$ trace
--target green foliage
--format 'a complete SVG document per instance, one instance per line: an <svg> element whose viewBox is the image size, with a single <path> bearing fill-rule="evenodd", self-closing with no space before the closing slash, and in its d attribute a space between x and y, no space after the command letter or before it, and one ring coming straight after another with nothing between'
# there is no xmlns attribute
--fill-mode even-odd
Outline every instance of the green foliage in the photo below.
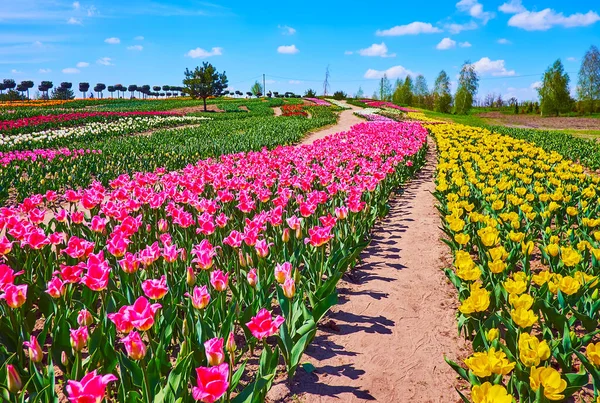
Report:
<svg viewBox="0 0 600 403"><path fill-rule="evenodd" d="M313 91L315 90L309 88L309 89L305 91L304 96L304 97L309 98L313 98L317 97L316 91Z"/></svg>
<svg viewBox="0 0 600 403"><path fill-rule="evenodd" d="M479 79L473 65L468 61L463 64L460 74L457 92L456 92L454 104L455 109L455 113L464 115L467 114L472 107L474 98L477 92Z"/></svg>
<svg viewBox="0 0 600 403"><path fill-rule="evenodd" d="M204 103L204 108L206 112L206 99L210 96L220 96L229 83L225 72L219 73L213 65L205 61L201 67L198 66L192 71L186 68L185 75L183 82L184 85L183 92L187 94L193 99L203 98Z"/></svg>
<svg viewBox="0 0 600 403"><path fill-rule="evenodd" d="M414 91L415 91L412 78L408 74L403 83L398 79L396 83L396 88L393 97L393 101L395 104L402 105L412 106L414 98Z"/></svg>
<svg viewBox="0 0 600 403"><path fill-rule="evenodd" d="M451 112L452 102L452 98L450 86L450 81L448 76L446 72L442 70L436 79L433 93L434 109L436 112L447 113Z"/></svg>
<svg viewBox="0 0 600 403"><path fill-rule="evenodd" d="M572 101L569 90L569 83L570 79L568 74L564 70L562 62L558 59L548 68L544 74L541 87L538 90L540 98L541 110L543 116L553 115L557 116L561 113L570 111L572 106Z"/></svg>
<svg viewBox="0 0 600 403"><path fill-rule="evenodd" d="M262 96L263 92L263 88L261 84L257 81L254 81L256 82L252 85L251 90L252 94L257 97Z"/></svg>
<svg viewBox="0 0 600 403"><path fill-rule="evenodd" d="M379 99L383 101L391 101L392 99L392 86L386 74L384 74L380 81L379 90Z"/></svg>
<svg viewBox="0 0 600 403"><path fill-rule="evenodd" d="M361 86L359 86L359 88L355 95L355 98L360 99L364 97L364 91L363 91Z"/></svg>
<svg viewBox="0 0 600 403"><path fill-rule="evenodd" d="M579 73L577 91L577 95L578 99L581 103L581 109L588 113L594 113L596 110L596 101L600 100L600 52L596 46L591 46L584 56Z"/></svg>
<svg viewBox="0 0 600 403"><path fill-rule="evenodd" d="M433 109L433 101L430 93L428 87L426 79L423 75L418 75L415 80L414 89L414 97L413 106L426 109Z"/></svg>
<svg viewBox="0 0 600 403"><path fill-rule="evenodd" d="M333 95L333 99L338 100L342 100L346 99L347 95L345 92L341 91L335 91Z"/></svg>

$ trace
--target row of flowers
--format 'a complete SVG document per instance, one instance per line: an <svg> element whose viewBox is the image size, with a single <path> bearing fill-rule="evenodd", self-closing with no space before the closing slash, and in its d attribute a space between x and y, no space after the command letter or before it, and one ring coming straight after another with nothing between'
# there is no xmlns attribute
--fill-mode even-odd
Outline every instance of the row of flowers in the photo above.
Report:
<svg viewBox="0 0 600 403"><path fill-rule="evenodd" d="M75 141L95 140L100 137L112 137L135 133L157 128L187 124L199 123L208 118L202 117L180 116L131 116L122 118L115 122L103 123L95 122L76 127L10 135L0 133L0 150L23 149L57 146L63 146Z"/></svg>
<svg viewBox="0 0 600 403"><path fill-rule="evenodd" d="M18 129L30 131L39 131L39 126L44 126L45 129L63 126L66 124L79 124L90 121L102 121L107 118L115 118L137 116L152 116L156 115L175 116L181 116L181 114L159 111L135 111L131 112L79 112L56 114L47 114L21 118L12 120L6 120L0 121L0 131L15 133Z"/></svg>
<svg viewBox="0 0 600 403"><path fill-rule="evenodd" d="M325 99L325 101L342 109L349 109L348 105L344 102L329 98Z"/></svg>
<svg viewBox="0 0 600 403"><path fill-rule="evenodd" d="M317 105L318 106L330 106L332 105L328 102L324 100L317 98L304 98L304 99L313 103Z"/></svg>
<svg viewBox="0 0 600 403"><path fill-rule="evenodd" d="M370 107L377 108L382 108L380 109L386 108L395 109L404 112L418 112L417 110L399 106L391 102L383 101L369 100L365 99L360 101Z"/></svg>
<svg viewBox="0 0 600 403"><path fill-rule="evenodd" d="M88 154L101 154L101 150L59 148L61 149L41 149L21 151L0 152L0 165L5 168L14 163L25 163L30 162L43 161L43 163L47 163L57 159L65 158L72 159Z"/></svg>
<svg viewBox="0 0 600 403"><path fill-rule="evenodd" d="M304 109L303 105L297 104L299 105L294 105L286 104L281 107L282 111L282 116L297 116L308 117L308 114Z"/></svg>
<svg viewBox="0 0 600 403"><path fill-rule="evenodd" d="M96 182L84 190L33 195L17 206L0 208L0 295L0 386L9 392L8 398L21 401L34 396L40 401L56 401L56 373L63 373L66 394L72 402L101 401L107 393L113 401L188 401L192 399L211 403L219 399L236 402L263 401L283 361L288 377L292 377L308 344L315 338L316 324L337 300L336 286L343 273L354 264L360 251L367 245L366 234L377 218L386 212L387 197L424 163L426 130L417 123L368 123L357 124L348 132L330 136L311 145L226 155L216 159L201 160L181 171L169 172L164 169L115 178L107 188ZM257 369L246 368L249 359L258 355Z"/></svg>
<svg viewBox="0 0 600 403"><path fill-rule="evenodd" d="M576 395L587 402L600 396L600 344L598 324L600 319L599 283L600 263L600 227L598 199L600 177L585 174L582 167L554 152L548 152L530 143L490 132L486 129L450 124L428 125L437 140L439 158L435 193L443 220L443 228L454 257L454 267L446 270L446 275L458 290L460 301L458 321L460 330L472 342L474 354L464 361L465 367L449 361L461 377L472 385L471 396L473 401L528 402L562 401Z"/></svg>

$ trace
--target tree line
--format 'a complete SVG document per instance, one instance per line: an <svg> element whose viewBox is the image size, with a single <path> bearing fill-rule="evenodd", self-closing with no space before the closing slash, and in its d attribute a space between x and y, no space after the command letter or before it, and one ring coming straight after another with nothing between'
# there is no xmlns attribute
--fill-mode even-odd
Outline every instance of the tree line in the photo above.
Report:
<svg viewBox="0 0 600 403"><path fill-rule="evenodd" d="M139 85L134 84L125 86L121 84L109 85L102 83L98 83L92 88L89 82L80 82L77 87L78 91L82 93L82 98L87 98L89 93L92 98L95 92L97 98L103 98L105 90L109 92L112 99L115 92L118 98L125 97L128 91L132 99L137 91L139 98L156 97L163 97L178 96L182 91L184 87L165 85L161 86ZM15 100L30 99L30 90L36 86L33 81L23 81L18 84L14 79L4 79L0 84L0 99ZM55 87L53 81L42 81L37 88L40 94L39 99L47 99L66 100L75 98L75 93L72 82L63 82Z"/></svg>
<svg viewBox="0 0 600 403"><path fill-rule="evenodd" d="M539 113L545 116L557 116L561 113L573 112L584 113L600 113L600 52L596 46L591 46L584 56L578 75L575 97L571 97L570 78L560 59L556 60L544 73L537 89L539 100L519 102L517 98L513 97L506 101L502 99L501 95L489 94L482 100L476 98L479 85L479 77L472 64L467 60L463 65L459 75L456 92L452 95L450 78L444 70L439 73L434 83L433 89L429 90L427 82L422 74L413 79L409 74L404 80L397 79L393 87L386 75L381 78L378 89L371 98L394 102L399 105L412 106L444 113L467 114L474 105L497 108L512 107L515 113Z"/></svg>

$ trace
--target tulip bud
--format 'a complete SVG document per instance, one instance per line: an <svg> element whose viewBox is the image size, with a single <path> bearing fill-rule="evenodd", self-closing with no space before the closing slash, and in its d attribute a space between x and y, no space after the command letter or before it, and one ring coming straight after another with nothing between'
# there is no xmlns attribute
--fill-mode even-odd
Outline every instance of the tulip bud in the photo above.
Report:
<svg viewBox="0 0 600 403"><path fill-rule="evenodd" d="M189 326L187 320L188 319L184 319L182 326L182 331L183 335L187 337L189 334Z"/></svg>
<svg viewBox="0 0 600 403"><path fill-rule="evenodd" d="M250 254L246 254L246 263L248 267L250 267L254 266L253 263L252 256Z"/></svg>
<svg viewBox="0 0 600 403"><path fill-rule="evenodd" d="M192 267L188 267L187 270L187 274L186 279L187 285L191 287L195 285L196 281L196 277L194 271Z"/></svg>
<svg viewBox="0 0 600 403"><path fill-rule="evenodd" d="M499 336L499 331L497 328L493 328L489 330L488 330L485 335L488 342L492 342L498 338Z"/></svg>
<svg viewBox="0 0 600 403"><path fill-rule="evenodd" d="M247 265L247 263L241 250L240 249L238 253L239 257L239 260L240 266L245 268Z"/></svg>
<svg viewBox="0 0 600 403"><path fill-rule="evenodd" d="M181 344L181 350L180 354L186 355L188 352L188 347L187 349L188 344L187 340L184 340Z"/></svg>
<svg viewBox="0 0 600 403"><path fill-rule="evenodd" d="M43 353L40 344L35 336L31 336L29 341L24 341L24 346L28 348L29 359L33 362L38 363L42 361L43 357Z"/></svg>
<svg viewBox="0 0 600 403"><path fill-rule="evenodd" d="M151 232L151 228L152 228L150 224L147 224L146 227L146 232Z"/></svg>
<svg viewBox="0 0 600 403"><path fill-rule="evenodd" d="M68 357L65 351L64 350L61 354L61 361L62 365L66 367L69 363Z"/></svg>
<svg viewBox="0 0 600 403"><path fill-rule="evenodd" d="M22 389L22 382L20 377L17 371L13 365L7 364L7 383L8 389L11 393L15 394Z"/></svg>
<svg viewBox="0 0 600 403"><path fill-rule="evenodd" d="M256 285L258 280L256 268L255 270L254 268L250 270L247 275L247 280L250 286L254 288Z"/></svg>
<svg viewBox="0 0 600 403"><path fill-rule="evenodd" d="M300 239L302 236L302 231L301 227L298 227L295 232L295 235L297 239Z"/></svg>
<svg viewBox="0 0 600 403"><path fill-rule="evenodd" d="M234 333L232 332L230 332L226 344L226 350L231 354L232 354L236 351L237 347L236 343L235 342Z"/></svg>
<svg viewBox="0 0 600 403"><path fill-rule="evenodd" d="M79 312L77 319L78 324L81 326L88 326L92 324L93 322L93 318L89 311L88 312L85 308Z"/></svg>
<svg viewBox="0 0 600 403"><path fill-rule="evenodd" d="M282 240L285 244L286 243L290 240L290 230L289 228L285 228L283 231L282 236Z"/></svg>
<svg viewBox="0 0 600 403"><path fill-rule="evenodd" d="M159 232L164 233L168 231L168 222L164 219L160 219L158 222L158 228Z"/></svg>
<svg viewBox="0 0 600 403"><path fill-rule="evenodd" d="M594 290L594 291L592 295L592 298L593 300L597 300L598 298L598 289Z"/></svg>
<svg viewBox="0 0 600 403"><path fill-rule="evenodd" d="M285 280L285 281L282 287L284 295L289 299L292 299L294 296L296 291L294 279L290 277Z"/></svg>
<svg viewBox="0 0 600 403"><path fill-rule="evenodd" d="M70 329L70 339L71 345L74 351L80 351L84 349L87 344L89 335L87 327L81 327L77 329Z"/></svg>

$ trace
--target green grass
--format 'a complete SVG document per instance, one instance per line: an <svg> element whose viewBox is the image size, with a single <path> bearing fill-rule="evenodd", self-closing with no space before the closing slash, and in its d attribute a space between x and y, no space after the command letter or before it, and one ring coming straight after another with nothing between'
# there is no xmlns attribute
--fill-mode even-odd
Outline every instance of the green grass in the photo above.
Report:
<svg viewBox="0 0 600 403"><path fill-rule="evenodd" d="M426 110L421 110L427 117L456 123L466 125L477 126L481 126L489 124L485 120L474 114L462 115L445 114L443 113Z"/></svg>

